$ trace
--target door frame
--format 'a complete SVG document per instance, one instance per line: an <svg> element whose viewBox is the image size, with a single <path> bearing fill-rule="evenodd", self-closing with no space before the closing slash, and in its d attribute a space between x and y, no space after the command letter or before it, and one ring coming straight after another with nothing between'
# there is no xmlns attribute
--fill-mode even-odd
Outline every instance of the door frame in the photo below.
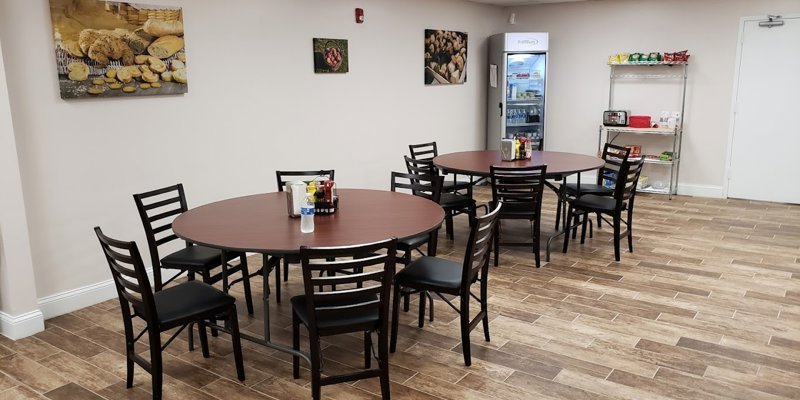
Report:
<svg viewBox="0 0 800 400"><path fill-rule="evenodd" d="M766 16L753 16L749 17L741 17L738 32L736 57L735 66L733 87L729 120L729 127L723 186L723 197L728 199L732 157L733 143L735 127L735 119L737 111L739 85L740 79L741 62L743 43L743 38L745 23L751 21L762 21L766 19ZM800 14L791 14L787 15L781 15L781 19L796 19L800 18Z"/></svg>

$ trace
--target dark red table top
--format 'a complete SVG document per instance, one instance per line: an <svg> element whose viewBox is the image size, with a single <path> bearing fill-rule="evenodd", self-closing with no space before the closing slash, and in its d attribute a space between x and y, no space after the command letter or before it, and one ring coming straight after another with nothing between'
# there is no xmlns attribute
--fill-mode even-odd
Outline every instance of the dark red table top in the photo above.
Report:
<svg viewBox="0 0 800 400"><path fill-rule="evenodd" d="M394 237L402 239L433 231L440 226L444 218L444 211L439 205L429 200L408 194L366 189L338 189L339 208L335 214L315 216L315 231L311 233L300 233L300 218L290 218L287 213L286 192L280 192L252 195L215 202L192 209L178 216L173 222L173 230L177 236L194 243L221 249L276 254L299 253L300 246L341 246L368 243Z"/></svg>
<svg viewBox="0 0 800 400"><path fill-rule="evenodd" d="M553 178L591 170L598 169L604 165L604 161L598 157L573 153L546 151L534 151L530 160L503 161L498 150L484 150L482 151L468 151L445 154L438 156L433 159L434 164L441 169L448 172L485 177L490 176L490 166L493 165L522 167L547 164L547 176Z"/></svg>

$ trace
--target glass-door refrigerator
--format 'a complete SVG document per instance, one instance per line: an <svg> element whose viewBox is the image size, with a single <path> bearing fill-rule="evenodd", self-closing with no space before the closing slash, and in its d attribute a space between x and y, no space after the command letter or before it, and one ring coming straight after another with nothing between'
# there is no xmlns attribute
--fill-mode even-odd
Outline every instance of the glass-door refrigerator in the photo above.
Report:
<svg viewBox="0 0 800 400"><path fill-rule="evenodd" d="M544 150L545 130L545 110L548 38L548 32L537 33L505 33L493 35L489 39L489 78L487 126L487 149L497 151L500 147L501 139L531 138L533 150Z"/></svg>

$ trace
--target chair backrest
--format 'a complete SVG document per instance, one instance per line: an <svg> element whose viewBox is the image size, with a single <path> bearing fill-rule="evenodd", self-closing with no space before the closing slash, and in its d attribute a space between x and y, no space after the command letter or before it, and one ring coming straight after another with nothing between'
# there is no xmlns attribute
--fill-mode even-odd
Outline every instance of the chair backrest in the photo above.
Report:
<svg viewBox="0 0 800 400"><path fill-rule="evenodd" d="M110 269L117 292L126 330L133 336L131 320L134 312L149 322L157 321L157 317L153 294L149 281L146 270L137 246L134 241L126 242L111 238L105 235L99 227L95 227L94 229Z"/></svg>
<svg viewBox="0 0 800 400"><path fill-rule="evenodd" d="M431 142L429 143L415 144L409 145L409 151L412 159L431 159L438 156L437 146L436 142Z"/></svg>
<svg viewBox="0 0 800 400"><path fill-rule="evenodd" d="M283 191L287 182L299 180L303 181L307 183L316 180L335 180L334 175L335 170L332 169L328 170L302 171L284 171L276 170L276 179L279 193Z"/></svg>
<svg viewBox="0 0 800 400"><path fill-rule="evenodd" d="M393 238L373 243L351 246L314 248L302 246L300 250L300 256L303 272L306 305L309 318L309 328L323 335L388 328L388 310L391 283L394 275L396 257L397 239ZM355 325L334 330L326 330L318 325L317 320L333 318L356 318L377 311L379 318L376 326L363 326Z"/></svg>
<svg viewBox="0 0 800 400"><path fill-rule="evenodd" d="M391 191L396 192L400 189L409 191L414 195L426 198L438 204L441 197L441 189L444 181L444 177L436 175L428 175L411 174L396 172L391 172Z"/></svg>
<svg viewBox="0 0 800 400"><path fill-rule="evenodd" d="M174 240L179 240L172 230L172 221L179 215L188 210L183 185L179 184L133 195L145 232L154 273L154 279L156 286L156 290L160 290L162 285L160 269L160 258L158 248ZM193 244L186 242L187 247Z"/></svg>
<svg viewBox="0 0 800 400"><path fill-rule="evenodd" d="M406 156L404 156L405 163L409 174L426 175L438 175L438 169L434 165L432 159L416 159Z"/></svg>
<svg viewBox="0 0 800 400"><path fill-rule="evenodd" d="M491 165L490 170L490 176L492 187L492 193L493 203L504 202L508 209L534 213L538 217L541 213L541 205L545 185L546 165L539 165L527 167L508 167Z"/></svg>
<svg viewBox="0 0 800 400"><path fill-rule="evenodd" d="M633 197L635 196L636 188L644 162L642 158L637 160L628 160L623 163L620 169L616 187L615 186L614 197L617 202L617 208L618 210L622 209L622 203L626 201L630 201L629 207L632 207Z"/></svg>
<svg viewBox="0 0 800 400"><path fill-rule="evenodd" d="M605 162L604 166L599 169L597 176L597 184L612 188L615 187L618 177L620 168L624 162L628 160L631 150L630 148L609 143L606 143L603 150L602 157Z"/></svg>
<svg viewBox="0 0 800 400"><path fill-rule="evenodd" d="M496 203L495 209L483 216L473 218L466 249L462 272L462 279L461 284L462 293L469 290L469 286L474 282L479 272L484 282L487 277L492 245L496 231L496 226L503 202Z"/></svg>

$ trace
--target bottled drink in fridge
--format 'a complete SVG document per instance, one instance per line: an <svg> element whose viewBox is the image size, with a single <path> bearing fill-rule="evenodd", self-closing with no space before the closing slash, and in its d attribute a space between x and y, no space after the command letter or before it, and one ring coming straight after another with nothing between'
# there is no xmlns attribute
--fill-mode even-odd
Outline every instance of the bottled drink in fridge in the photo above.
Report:
<svg viewBox="0 0 800 400"><path fill-rule="evenodd" d="M314 232L314 199L313 195L307 195L305 201L301 207L301 233L310 233Z"/></svg>

